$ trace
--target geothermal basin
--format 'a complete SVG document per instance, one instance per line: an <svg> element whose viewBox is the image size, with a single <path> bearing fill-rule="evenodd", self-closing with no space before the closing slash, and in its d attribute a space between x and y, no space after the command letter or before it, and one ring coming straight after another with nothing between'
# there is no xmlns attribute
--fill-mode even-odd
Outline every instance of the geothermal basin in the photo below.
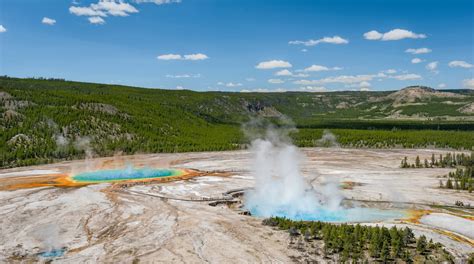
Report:
<svg viewBox="0 0 474 264"><path fill-rule="evenodd" d="M254 151L237 151L138 155L95 159L87 161L71 161L46 165L0 170L0 186L8 186L0 190L0 263L34 262L49 258L70 263L89 262L154 262L173 263L177 262L246 263L290 263L300 252L287 246L288 235L261 224L263 216L278 214L278 203L269 202L271 206L252 210L251 204L245 204L255 217L238 214L245 209L221 204L211 207L209 200L226 198L225 193L234 190L254 189L259 179L255 177ZM402 169L399 162L405 157L430 158L431 154L447 154L442 150L419 149L381 150L330 148L306 148L301 150L304 158L300 160L300 173L305 184L296 188L323 193L301 199L299 195L282 196L279 188L262 189L262 195L302 205L298 211L309 215L283 211L281 216L294 216L304 220L318 220L336 222L356 222L368 225L410 227L416 235L424 235L430 240L444 244L460 264L474 249L472 228L474 216L473 210L453 206L456 201L474 204L473 194L438 188L440 179L452 170L441 168L419 169ZM78 178L76 185L65 188L48 185L35 185L33 180L42 179L47 184L58 178ZM343 200L341 208L329 206L332 200L323 200L336 192L335 198ZM147 179L146 168L159 170L158 178ZM168 170L181 170L189 173L176 177L161 169ZM45 227L52 225L58 230L53 236ZM19 183L28 184L28 188L14 188ZM125 173L133 165L133 177ZM331 182L340 188L326 188ZM108 181L113 173L118 181ZM292 181L282 184L287 186L296 183ZM255 205L262 206L257 198ZM269 173L275 178L279 173ZM82 178L87 184L79 183ZM109 172L119 169L119 173ZM278 168L286 172L287 168Z"/></svg>

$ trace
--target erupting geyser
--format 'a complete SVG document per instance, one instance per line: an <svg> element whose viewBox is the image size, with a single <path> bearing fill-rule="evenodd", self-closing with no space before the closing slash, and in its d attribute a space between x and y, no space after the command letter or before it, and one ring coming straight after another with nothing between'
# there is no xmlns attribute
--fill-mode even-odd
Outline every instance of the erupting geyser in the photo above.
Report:
<svg viewBox="0 0 474 264"><path fill-rule="evenodd" d="M406 216L403 211L389 210L382 210L371 208L345 208L341 206L342 197L336 184L328 183L325 188L318 192L304 180L300 170L300 162L303 156L295 146L291 144L289 140L285 140L286 137L273 130L268 130L265 137L252 141L251 149L254 153L253 175L256 181L255 188L245 193L245 208L254 215L264 217L278 216L298 220L314 220L334 222L362 222L401 218Z"/></svg>

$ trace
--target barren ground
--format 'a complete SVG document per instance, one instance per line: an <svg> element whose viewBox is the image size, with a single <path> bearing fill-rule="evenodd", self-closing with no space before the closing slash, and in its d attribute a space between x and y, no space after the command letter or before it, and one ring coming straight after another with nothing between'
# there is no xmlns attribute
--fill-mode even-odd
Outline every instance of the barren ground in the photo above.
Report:
<svg viewBox="0 0 474 264"><path fill-rule="evenodd" d="M106 262L111 263L139 261L146 263L166 263L175 262L198 263L206 262L215 263L287 263L300 253L288 246L288 234L261 225L261 219L239 214L239 210L222 205L209 207L209 201L188 201L201 198L221 197L224 192L235 189L252 187L253 181L249 171L252 154L246 151L140 155L98 159L87 161L75 161L34 167L0 170L0 185L27 177L42 176L52 174L73 174L81 171L102 168L120 168L126 165L196 169L212 175L216 171L226 176L205 176L182 181L142 185L121 188L108 184L91 185L79 188L44 187L0 192L0 262L46 261L36 255L41 252L58 248L66 248L66 253L52 261L65 262ZM308 148L303 150L306 158L302 165L305 177L317 189L327 181L337 181L352 187L341 190L349 202L385 208L396 207L429 210L420 218L376 224L410 226L416 234L423 234L437 242L442 242L460 263L474 249L473 210L442 206L453 206L456 200L474 205L474 194L450 190L438 189L440 177L448 173L451 169L399 169L400 161L404 156L425 158L444 152L439 150L389 150L329 149Z"/></svg>

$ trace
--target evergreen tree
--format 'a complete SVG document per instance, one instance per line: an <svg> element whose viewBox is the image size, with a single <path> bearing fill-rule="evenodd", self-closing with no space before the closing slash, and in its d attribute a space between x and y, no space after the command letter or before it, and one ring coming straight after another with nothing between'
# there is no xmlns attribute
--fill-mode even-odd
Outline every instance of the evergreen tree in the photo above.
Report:
<svg viewBox="0 0 474 264"><path fill-rule="evenodd" d="M425 236L423 235L417 239L416 248L417 252L423 255L427 248L427 241Z"/></svg>
<svg viewBox="0 0 474 264"><path fill-rule="evenodd" d="M380 256L381 260L385 263L386 263L390 256L390 250L389 245L387 241L384 241L381 249Z"/></svg>

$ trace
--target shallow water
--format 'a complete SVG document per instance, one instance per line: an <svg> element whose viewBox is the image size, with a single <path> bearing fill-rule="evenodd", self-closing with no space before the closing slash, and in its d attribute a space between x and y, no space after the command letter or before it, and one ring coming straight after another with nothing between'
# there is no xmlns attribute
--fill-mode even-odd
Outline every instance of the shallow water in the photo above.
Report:
<svg viewBox="0 0 474 264"><path fill-rule="evenodd" d="M409 214L403 210L385 210L373 208L343 208L336 210L332 210L322 207L320 208L316 208L308 212L304 212L288 213L288 211L283 209L274 211L271 215L262 214L257 208L251 208L250 211L254 216L267 217L277 216L280 217L285 217L294 220L314 221L331 222L350 222L354 223L361 222L372 222L385 221L406 218Z"/></svg>
<svg viewBox="0 0 474 264"><path fill-rule="evenodd" d="M66 248L61 248L57 249L52 249L52 250L39 253L38 256L45 258L55 258L63 256L66 251Z"/></svg>
<svg viewBox="0 0 474 264"><path fill-rule="evenodd" d="M178 176L182 174L182 170L168 169L162 169L142 168L138 169L132 168L128 168L126 169L102 170L90 172L86 172L75 175L71 177L72 180L78 182L110 182L114 181L135 180L139 180L165 177Z"/></svg>

